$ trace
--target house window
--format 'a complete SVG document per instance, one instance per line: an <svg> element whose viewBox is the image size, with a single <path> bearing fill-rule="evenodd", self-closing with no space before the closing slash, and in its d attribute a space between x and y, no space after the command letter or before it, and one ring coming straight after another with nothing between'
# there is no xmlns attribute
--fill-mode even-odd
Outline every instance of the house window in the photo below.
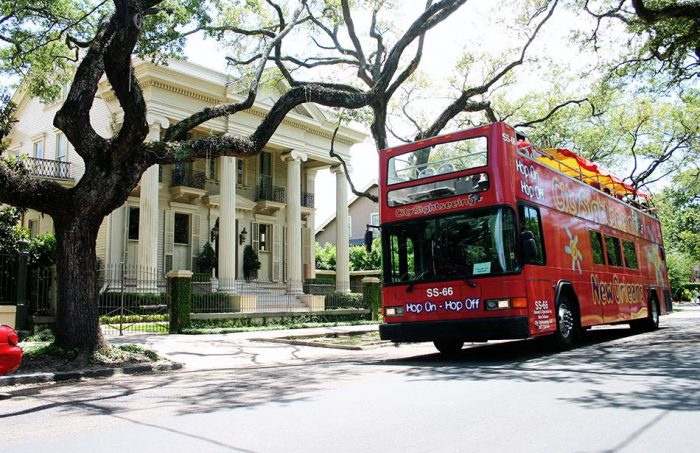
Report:
<svg viewBox="0 0 700 453"><path fill-rule="evenodd" d="M39 221L37 220L29 220L28 222L28 226L30 237L31 238L37 237L39 233Z"/></svg>
<svg viewBox="0 0 700 453"><path fill-rule="evenodd" d="M44 144L43 139L42 141L38 141L33 143L33 157L39 159L43 159L44 157Z"/></svg>
<svg viewBox="0 0 700 453"><path fill-rule="evenodd" d="M376 212L370 214L370 225L377 226L379 225L379 214Z"/></svg>
<svg viewBox="0 0 700 453"><path fill-rule="evenodd" d="M348 235L347 240L351 240L350 239L352 236L352 216L349 215L348 218Z"/></svg>
<svg viewBox="0 0 700 453"><path fill-rule="evenodd" d="M217 175L216 169L217 167L217 159L208 159L209 166L208 167L208 178L211 180L218 180Z"/></svg>
<svg viewBox="0 0 700 453"><path fill-rule="evenodd" d="M56 149L56 161L66 161L67 157L68 143L66 136L62 133L57 134Z"/></svg>
<svg viewBox="0 0 700 453"><path fill-rule="evenodd" d="M272 225L266 224L259 224L259 251L271 251L271 235Z"/></svg>
<svg viewBox="0 0 700 453"><path fill-rule="evenodd" d="M245 179L246 175L245 168L245 161L242 159L238 158L237 161L237 183L244 186L248 184L247 183Z"/></svg>
<svg viewBox="0 0 700 453"><path fill-rule="evenodd" d="M128 240L139 240L139 215L140 211L138 207L129 207L128 224Z"/></svg>
<svg viewBox="0 0 700 453"><path fill-rule="evenodd" d="M189 244L189 215L187 214L175 213L174 218L174 242L177 244L182 244L186 245Z"/></svg>

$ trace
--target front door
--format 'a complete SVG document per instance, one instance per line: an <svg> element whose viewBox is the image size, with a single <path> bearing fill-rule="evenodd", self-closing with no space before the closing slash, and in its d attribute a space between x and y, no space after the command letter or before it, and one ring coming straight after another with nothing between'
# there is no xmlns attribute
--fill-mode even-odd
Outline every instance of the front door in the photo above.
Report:
<svg viewBox="0 0 700 453"><path fill-rule="evenodd" d="M190 214L176 213L174 215L174 245L173 270L191 270L190 218Z"/></svg>

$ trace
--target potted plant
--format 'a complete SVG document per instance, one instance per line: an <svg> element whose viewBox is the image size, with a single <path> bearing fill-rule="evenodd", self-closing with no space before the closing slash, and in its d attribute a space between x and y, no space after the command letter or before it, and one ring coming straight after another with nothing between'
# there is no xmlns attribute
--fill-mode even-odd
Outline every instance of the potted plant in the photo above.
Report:
<svg viewBox="0 0 700 453"><path fill-rule="evenodd" d="M260 269L261 265L260 261L258 260L258 256L251 245L246 245L244 249L243 260L243 265L244 277L246 281L257 279L258 270Z"/></svg>

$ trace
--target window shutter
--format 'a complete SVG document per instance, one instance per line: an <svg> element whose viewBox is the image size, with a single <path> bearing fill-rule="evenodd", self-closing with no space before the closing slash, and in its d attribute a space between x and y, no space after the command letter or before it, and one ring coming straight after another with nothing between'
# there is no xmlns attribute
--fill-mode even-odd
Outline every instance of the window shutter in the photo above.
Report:
<svg viewBox="0 0 700 453"><path fill-rule="evenodd" d="M258 253L259 249L259 224L256 222L252 222L251 227L252 235L251 244L255 252Z"/></svg>
<svg viewBox="0 0 700 453"><path fill-rule="evenodd" d="M281 239L282 241L281 235L283 234L282 229L279 225L276 224L272 226L273 232L272 265L272 277L273 281L278 282L283 281L283 275L281 269Z"/></svg>
<svg viewBox="0 0 700 453"><path fill-rule="evenodd" d="M170 210L165 210L165 218L164 237L165 239L164 250L165 273L172 271L173 266L174 242L174 213Z"/></svg>
<svg viewBox="0 0 700 453"><path fill-rule="evenodd" d="M192 214L191 223L192 221L191 236L191 246L192 270L198 270L197 265L197 258L201 250L200 239L200 214Z"/></svg>
<svg viewBox="0 0 700 453"><path fill-rule="evenodd" d="M310 264L309 261L311 239L311 229L306 227L302 228L303 255L302 264L306 265Z"/></svg>
<svg viewBox="0 0 700 453"><path fill-rule="evenodd" d="M122 235L122 244L123 248L122 253L122 261L127 264L128 260L128 238L129 220L130 210L126 204L119 208L124 211L123 218L124 219Z"/></svg>

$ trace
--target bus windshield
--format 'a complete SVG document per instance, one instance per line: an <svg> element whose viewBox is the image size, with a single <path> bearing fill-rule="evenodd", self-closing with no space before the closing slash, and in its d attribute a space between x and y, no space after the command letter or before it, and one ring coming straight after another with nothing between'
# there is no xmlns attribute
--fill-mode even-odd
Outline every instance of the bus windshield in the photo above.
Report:
<svg viewBox="0 0 700 453"><path fill-rule="evenodd" d="M435 218L390 225L383 228L382 236L388 243L385 247L385 283L428 281L503 274L517 271L516 251L517 247L515 219L512 209L503 207L474 211Z"/></svg>

